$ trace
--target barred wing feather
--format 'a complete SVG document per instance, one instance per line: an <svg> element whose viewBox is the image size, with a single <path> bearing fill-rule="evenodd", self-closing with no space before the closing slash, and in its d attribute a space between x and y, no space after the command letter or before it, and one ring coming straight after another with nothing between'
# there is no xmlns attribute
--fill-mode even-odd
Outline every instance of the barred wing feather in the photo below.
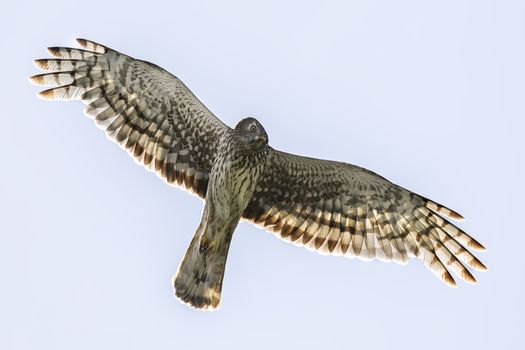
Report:
<svg viewBox="0 0 525 350"><path fill-rule="evenodd" d="M252 200L243 214L244 218L274 233L282 239L324 254L340 255L368 260L377 259L405 264L410 256L417 257L444 282L451 286L456 286L449 269L469 283L476 283L475 279L465 265L481 271L487 269L465 246L478 251L485 250L481 244L438 214L455 219L461 219L460 214L392 183L380 176L363 168L344 163L303 157L272 150Z"/></svg>
<svg viewBox="0 0 525 350"><path fill-rule="evenodd" d="M83 49L56 47L48 48L49 53L56 58L35 60L35 65L48 73L36 75L29 78L34 84L51 87L39 93L40 97L52 100L81 100L86 104L85 113L94 120L97 126L105 130L107 137L121 146L140 164L153 171L170 184L178 185L203 198L205 197L210 170L217 151L219 138L228 128L205 107L179 79L160 67L146 61L138 60L96 43L82 39L76 39Z"/></svg>

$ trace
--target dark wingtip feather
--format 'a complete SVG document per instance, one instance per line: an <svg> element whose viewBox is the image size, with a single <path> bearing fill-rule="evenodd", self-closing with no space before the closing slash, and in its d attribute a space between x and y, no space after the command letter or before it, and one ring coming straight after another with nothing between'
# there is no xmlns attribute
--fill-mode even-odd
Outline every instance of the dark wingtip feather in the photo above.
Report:
<svg viewBox="0 0 525 350"><path fill-rule="evenodd" d="M43 78L41 74L37 74L39 75L35 75L28 77L29 82L30 82L35 85L39 85L39 86L43 85Z"/></svg>
<svg viewBox="0 0 525 350"><path fill-rule="evenodd" d="M48 65L48 60L46 59L35 59L33 62L34 65L38 68L42 70L46 70Z"/></svg>
<svg viewBox="0 0 525 350"><path fill-rule="evenodd" d="M86 47L87 45L88 40L81 38L77 38L75 39L82 47Z"/></svg>
<svg viewBox="0 0 525 350"><path fill-rule="evenodd" d="M437 213L457 221L461 221L464 220L464 217L458 213L442 205L432 201L428 200L427 199L426 206L426 207Z"/></svg>
<svg viewBox="0 0 525 350"><path fill-rule="evenodd" d="M47 89L49 90L40 91L37 96L45 100L53 100L55 95L53 89Z"/></svg>
<svg viewBox="0 0 525 350"><path fill-rule="evenodd" d="M461 274L460 277L466 282L470 284L477 284L477 281L473 275L466 269L464 269Z"/></svg>
<svg viewBox="0 0 525 350"><path fill-rule="evenodd" d="M449 214L448 216L453 219L457 221L461 221L464 220L464 217L460 214L452 210L448 209L449 210Z"/></svg>
<svg viewBox="0 0 525 350"><path fill-rule="evenodd" d="M98 53L102 54L107 52L108 48L105 46L89 40L81 38L77 38L76 40L79 45L83 48L92 52Z"/></svg>
<svg viewBox="0 0 525 350"><path fill-rule="evenodd" d="M476 240L471 237L471 239L468 243L468 246L473 249L478 251L482 252L486 251L486 248L480 243Z"/></svg>
<svg viewBox="0 0 525 350"><path fill-rule="evenodd" d="M488 270L488 268L478 259L474 256L469 263L470 266L475 269L479 271L484 272Z"/></svg>
<svg viewBox="0 0 525 350"><path fill-rule="evenodd" d="M455 280L447 269L441 276L441 279L449 286L453 288L457 288L457 285Z"/></svg>
<svg viewBox="0 0 525 350"><path fill-rule="evenodd" d="M48 53L53 56L59 58L61 57L60 52L60 47L56 47L57 46L53 47L48 47L47 50Z"/></svg>

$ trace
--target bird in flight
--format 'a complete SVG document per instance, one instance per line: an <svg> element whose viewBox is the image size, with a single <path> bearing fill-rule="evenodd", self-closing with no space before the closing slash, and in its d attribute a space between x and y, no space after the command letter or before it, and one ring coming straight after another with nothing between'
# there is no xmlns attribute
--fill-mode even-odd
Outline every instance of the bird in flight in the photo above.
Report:
<svg viewBox="0 0 525 350"><path fill-rule="evenodd" d="M273 233L279 238L321 253L368 260L377 259L406 264L409 257L416 257L446 284L454 287L456 283L449 270L468 283L477 282L466 266L483 272L487 267L466 248L478 251L485 249L481 244L447 219L461 220L461 215L429 199L405 189L366 169L342 162L317 159L285 153L269 146L267 133L258 120L251 118L242 119L234 128L230 128L209 111L178 78L157 65L133 58L92 41L76 39L81 48L51 47L47 50L54 58L34 60L35 66L48 72L30 77L33 83L50 88L39 93L40 97L50 100L82 100L86 105L85 112L108 137L128 152L137 162L156 174L169 184L181 187L203 199L205 203L201 221L172 281L176 297L196 309L213 310L220 306L222 285L230 242L240 220L249 221Z"/></svg>

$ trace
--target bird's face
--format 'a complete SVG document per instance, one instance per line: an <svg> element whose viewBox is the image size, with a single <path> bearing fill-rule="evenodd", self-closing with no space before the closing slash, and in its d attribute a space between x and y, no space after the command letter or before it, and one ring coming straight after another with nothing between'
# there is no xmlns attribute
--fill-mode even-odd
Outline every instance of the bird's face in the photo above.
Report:
<svg viewBox="0 0 525 350"><path fill-rule="evenodd" d="M255 151L259 150L265 147L268 143L268 136L265 130L261 124L254 118L245 118L236 125L235 129L239 134L243 140L250 150Z"/></svg>

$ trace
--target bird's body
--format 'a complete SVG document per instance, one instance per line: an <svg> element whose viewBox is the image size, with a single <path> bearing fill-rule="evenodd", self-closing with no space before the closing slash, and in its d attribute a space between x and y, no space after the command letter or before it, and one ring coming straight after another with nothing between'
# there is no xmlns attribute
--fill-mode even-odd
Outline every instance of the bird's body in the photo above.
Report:
<svg viewBox="0 0 525 350"><path fill-rule="evenodd" d="M266 145L254 150L250 149L237 130L232 128L220 140L218 154L213 164L208 185L204 209L200 224L175 276L173 283L177 295L182 301L199 308L215 308L219 306L222 283L228 251L233 233L238 224L243 212L251 200L257 181L263 170L269 149Z"/></svg>
<svg viewBox="0 0 525 350"><path fill-rule="evenodd" d="M364 168L345 163L298 156L276 150L268 145L268 134L255 118L242 119L233 130L224 124L205 107L178 78L156 65L135 59L93 42L78 39L83 49L53 47L48 50L55 58L34 61L38 67L51 72L31 77L33 83L53 87L39 94L46 99L79 99L88 104L85 111L109 137L127 151L140 164L154 172L168 183L185 188L206 201L201 221L173 280L176 296L193 307L201 309L215 309L219 306L228 250L239 220L244 219L273 232L282 239L324 254L339 255L367 260L377 259L405 264L409 257L417 257L447 285L456 286L449 269L471 284L476 281L466 266L482 271L487 268L465 247L482 251L484 246L444 218L461 219L459 214L422 196L409 191Z"/></svg>

